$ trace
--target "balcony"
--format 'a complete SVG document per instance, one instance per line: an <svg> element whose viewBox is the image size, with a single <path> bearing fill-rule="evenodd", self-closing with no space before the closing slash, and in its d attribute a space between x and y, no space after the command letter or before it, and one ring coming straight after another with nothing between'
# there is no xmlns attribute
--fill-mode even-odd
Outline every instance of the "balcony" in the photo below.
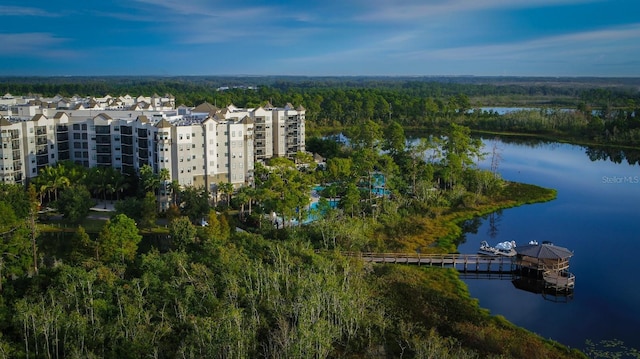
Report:
<svg viewBox="0 0 640 359"><path fill-rule="evenodd" d="M96 149L96 152L99 153L106 153L110 154L111 152L111 146L109 145L98 145Z"/></svg>
<svg viewBox="0 0 640 359"><path fill-rule="evenodd" d="M126 136L122 136L121 141L122 144L125 145L131 145L133 144L133 140L132 137Z"/></svg>
<svg viewBox="0 0 640 359"><path fill-rule="evenodd" d="M97 158L97 165L100 166L111 166L111 156L109 155L98 155Z"/></svg>
<svg viewBox="0 0 640 359"><path fill-rule="evenodd" d="M96 140L95 140L97 144L109 144L111 143L111 139L110 136L100 135L102 136L96 136Z"/></svg>

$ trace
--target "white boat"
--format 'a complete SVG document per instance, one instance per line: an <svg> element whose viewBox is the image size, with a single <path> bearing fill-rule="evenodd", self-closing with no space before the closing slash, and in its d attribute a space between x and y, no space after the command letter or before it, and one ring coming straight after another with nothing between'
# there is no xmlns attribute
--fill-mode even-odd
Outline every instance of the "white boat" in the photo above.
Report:
<svg viewBox="0 0 640 359"><path fill-rule="evenodd" d="M505 242L498 243L495 247L490 246L486 241L482 241L480 247L478 251L479 254L494 256L506 256L511 257L516 255L517 253L515 249L516 245L515 241Z"/></svg>

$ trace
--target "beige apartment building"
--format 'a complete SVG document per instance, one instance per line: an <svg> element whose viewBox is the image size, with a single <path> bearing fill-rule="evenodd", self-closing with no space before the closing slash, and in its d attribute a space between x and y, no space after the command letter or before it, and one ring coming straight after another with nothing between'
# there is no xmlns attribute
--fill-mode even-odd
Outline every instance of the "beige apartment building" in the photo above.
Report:
<svg viewBox="0 0 640 359"><path fill-rule="evenodd" d="M181 106L178 110L170 108L173 104L171 96L160 97L155 95L150 98L138 97L144 106L137 102L130 104L131 97L88 99L76 102L66 99L52 98L56 105L63 104L69 108L52 111L52 104L38 100L19 101L2 105L9 109L0 116L0 178L3 183L27 183L29 179L37 176L40 169L63 160L69 160L87 167L106 166L130 173L137 173L142 166L150 165L156 173L165 168L170 175L169 181L177 181L184 186L206 187L213 192L219 182L230 182L236 187L252 184L254 163L276 157L292 157L299 151L305 152L305 108L288 104L280 108L269 104L256 108L238 108L233 105L221 108L205 103L191 109Z"/></svg>

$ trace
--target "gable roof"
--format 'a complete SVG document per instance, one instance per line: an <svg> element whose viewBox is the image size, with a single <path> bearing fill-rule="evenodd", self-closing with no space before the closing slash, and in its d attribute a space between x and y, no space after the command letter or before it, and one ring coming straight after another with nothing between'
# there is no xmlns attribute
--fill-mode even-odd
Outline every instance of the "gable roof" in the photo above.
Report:
<svg viewBox="0 0 640 359"><path fill-rule="evenodd" d="M95 119L100 117L101 118L105 120L112 120L112 119L108 114L104 113L101 113L97 115L93 118Z"/></svg>
<svg viewBox="0 0 640 359"><path fill-rule="evenodd" d="M164 118L160 120L156 125L157 128L168 128L172 127L171 123L165 119Z"/></svg>
<svg viewBox="0 0 640 359"><path fill-rule="evenodd" d="M200 113L204 113L217 112L219 109L215 106L207 102L204 102L193 109L192 112Z"/></svg>
<svg viewBox="0 0 640 359"><path fill-rule="evenodd" d="M10 126L12 123L3 116L0 116L0 126Z"/></svg>
<svg viewBox="0 0 640 359"><path fill-rule="evenodd" d="M534 245L526 245L519 247L515 248L519 256L520 255L542 259L566 259L572 257L574 253L563 247L556 246L552 244L541 244L537 245L533 244Z"/></svg>
<svg viewBox="0 0 640 359"><path fill-rule="evenodd" d="M61 111L57 112L54 116L54 119L59 119L63 117L64 116L66 116L66 113Z"/></svg>
<svg viewBox="0 0 640 359"><path fill-rule="evenodd" d="M254 121L250 116L246 115L240 122L240 123L245 124L254 124Z"/></svg>

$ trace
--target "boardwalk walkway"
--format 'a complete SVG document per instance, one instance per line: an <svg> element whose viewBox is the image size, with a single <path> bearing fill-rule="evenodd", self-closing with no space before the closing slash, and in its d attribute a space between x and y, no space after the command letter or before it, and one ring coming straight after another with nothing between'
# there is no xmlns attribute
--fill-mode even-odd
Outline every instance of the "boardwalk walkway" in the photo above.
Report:
<svg viewBox="0 0 640 359"><path fill-rule="evenodd" d="M372 253L365 252L361 253L345 253L346 255L358 257L367 262L382 263L387 263L410 264L431 266L448 267L454 268L462 272L512 273L515 269L515 262L512 257L496 256L496 257L477 254L427 254L395 253Z"/></svg>
<svg viewBox="0 0 640 359"><path fill-rule="evenodd" d="M423 254L397 253L345 252L344 255L361 258L363 261L377 263L412 264L420 266L433 266L454 268L459 271L462 275L483 278L508 279L513 278L512 275L517 273L518 268L523 265L531 266L531 263L520 261L516 257L498 256L491 256L479 254ZM546 286L558 290L569 290L574 288L575 284L575 277L570 273L560 270L555 271L543 271L543 278Z"/></svg>

